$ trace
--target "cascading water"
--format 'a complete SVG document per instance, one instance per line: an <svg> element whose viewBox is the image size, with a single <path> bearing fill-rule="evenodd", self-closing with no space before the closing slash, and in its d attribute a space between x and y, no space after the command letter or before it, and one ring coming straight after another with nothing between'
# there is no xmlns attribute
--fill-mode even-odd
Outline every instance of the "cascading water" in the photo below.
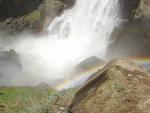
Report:
<svg viewBox="0 0 150 113"><path fill-rule="evenodd" d="M23 75L28 75L26 82L25 80L26 78L20 76L21 80L16 81L17 76L14 80L14 84L20 82L21 85L24 81L25 84L32 82L32 84L43 81L47 81L52 80L61 79L65 76L63 72L69 71L78 63L82 60L90 56L96 55L102 58L104 56L105 52L108 42L108 40L112 32L117 25L120 24L119 16L119 5L118 0L77 0L75 6L71 9L65 11L61 16L54 19L49 28L49 32L48 36L41 37L37 39L32 35L23 35L20 37L29 37L27 38L22 38L6 48L13 48L19 53L24 65Z"/></svg>
<svg viewBox="0 0 150 113"><path fill-rule="evenodd" d="M120 23L119 16L120 18L119 11L119 5L118 0L77 0L76 5L72 9L65 12L62 16L55 19L52 23L49 28L50 34L50 38L54 37L58 39L62 39L68 41L68 48L70 48L71 43L73 48L66 52L71 52L72 50L74 54L74 48L79 48L77 50L78 54L77 53L74 57L77 55L81 55L82 56L83 55L87 57L88 56L81 52L86 52L89 56L93 54L94 55L98 53L101 54L101 58L104 55L106 47L108 43L108 39L110 36L115 27ZM85 49L81 51L80 52L81 49Z"/></svg>

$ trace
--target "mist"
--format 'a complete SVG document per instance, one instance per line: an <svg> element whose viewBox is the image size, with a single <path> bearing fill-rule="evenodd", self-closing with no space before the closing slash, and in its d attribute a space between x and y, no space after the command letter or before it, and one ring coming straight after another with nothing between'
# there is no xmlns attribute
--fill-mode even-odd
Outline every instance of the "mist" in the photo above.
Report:
<svg viewBox="0 0 150 113"><path fill-rule="evenodd" d="M83 40L63 38L60 39L52 37L52 38L47 35L39 36L31 34L29 34L26 32L16 36L9 36L11 40L5 40L1 41L3 44L3 48L2 46L1 51L8 51L13 48L16 52L18 56L19 60L22 65L22 70L13 72L9 70L10 68L5 67L6 71L11 73L7 73L8 78L1 83L4 85L11 85L20 86L29 85L33 86L37 85L41 82L45 82L51 85L53 85L54 84L56 80L63 79L69 75L77 64L78 64L83 60L93 55L97 55L97 52L95 51L90 52L90 45L88 40ZM4 84L4 81L8 81L6 82Z"/></svg>
<svg viewBox="0 0 150 113"><path fill-rule="evenodd" d="M5 68L8 73L7 75L9 79L9 83L4 81L8 80L2 80L2 85L21 86L33 86L37 85L43 81L51 85L54 85L61 80L71 76L70 74L76 65L85 59L91 56L97 56L103 60L105 55L108 42L109 37L110 38L111 34L115 28L121 24L122 20L120 19L119 8L118 0L93 0L95 1L87 0L77 0L76 5L71 9L65 11L60 17L56 17L50 25L48 29L47 28L48 33L43 35L35 34L28 32L24 32L18 35L13 36L1 34L2 39L0 43L1 43L1 50L6 51L13 49L15 50L18 56L20 62L22 66L22 69L18 71L13 71L13 74L9 69Z"/></svg>

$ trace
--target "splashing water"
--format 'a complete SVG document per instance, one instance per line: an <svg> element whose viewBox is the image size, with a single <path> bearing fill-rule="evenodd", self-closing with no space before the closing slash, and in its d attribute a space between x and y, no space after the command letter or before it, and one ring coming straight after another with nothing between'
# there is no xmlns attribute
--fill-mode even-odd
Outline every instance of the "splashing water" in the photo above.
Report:
<svg viewBox="0 0 150 113"><path fill-rule="evenodd" d="M70 52L70 54L73 53L74 57L79 56L77 55L89 56L93 54L94 55L98 53L101 54L101 58L103 56L108 43L108 39L110 36L114 28L118 25L119 21L119 5L118 0L77 0L77 2L74 8L65 12L62 16L55 19L52 23L49 28L50 33L50 37L55 37L56 39L60 39L60 38L65 42L66 42L64 45L69 46L64 49L64 52L68 52L65 54L68 55L67 53ZM68 47L69 49L70 47L69 51L66 51ZM62 46L62 45L61 45L60 50Z"/></svg>
<svg viewBox="0 0 150 113"><path fill-rule="evenodd" d="M106 47L107 47L109 37L116 26L120 23L119 20L120 15L119 14L119 5L118 0L77 0L75 6L71 9L65 11L61 16L54 19L49 28L49 35L37 39L31 35L23 34L20 39L13 44L7 48L14 48L20 55L23 61L24 67L24 73L29 76L31 80L31 75L36 75L33 77L36 82L38 81L49 80L59 79L65 77L64 72L71 70L74 66L82 60L90 56L97 55L100 57L104 57ZM38 75L40 77L37 81ZM16 81L15 79L15 83L17 83Z"/></svg>

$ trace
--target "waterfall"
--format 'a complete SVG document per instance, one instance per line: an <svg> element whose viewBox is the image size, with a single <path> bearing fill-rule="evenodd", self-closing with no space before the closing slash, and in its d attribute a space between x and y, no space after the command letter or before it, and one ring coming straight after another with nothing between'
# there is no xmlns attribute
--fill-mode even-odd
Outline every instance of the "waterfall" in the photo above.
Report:
<svg viewBox="0 0 150 113"><path fill-rule="evenodd" d="M111 34L115 27L117 27L120 23L119 0L77 0L74 7L65 11L60 17L56 17L51 24L48 29L48 35L37 38L30 34L22 34L19 39L13 44L8 46L7 48L14 48L19 54L22 60L24 67L23 72L19 76L14 78L14 84L19 83L17 84L22 84L23 82L27 84L31 82L33 84L38 82L36 81L48 81L52 80L61 79L66 75L65 71L69 71L82 60L90 56L97 56L102 58L104 57L106 48L108 44L108 40ZM21 76L25 75L25 77Z"/></svg>
<svg viewBox="0 0 150 113"><path fill-rule="evenodd" d="M72 9L65 11L63 15L59 17L56 18L52 23L49 28L50 36L50 38L53 37L60 39L61 38L69 40L68 43L76 43L75 46L79 46L80 48L78 49L85 49L81 52L85 52L89 55L94 55L98 53L101 54L101 58L104 54L108 43L108 40L111 34L114 29L120 22L119 4L119 0L77 0L76 4ZM73 47L72 52L74 49Z"/></svg>

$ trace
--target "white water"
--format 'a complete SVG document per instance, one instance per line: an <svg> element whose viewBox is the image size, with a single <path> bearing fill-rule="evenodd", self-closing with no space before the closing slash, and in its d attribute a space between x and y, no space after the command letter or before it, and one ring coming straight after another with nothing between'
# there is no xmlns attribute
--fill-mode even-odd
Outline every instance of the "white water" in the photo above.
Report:
<svg viewBox="0 0 150 113"><path fill-rule="evenodd" d="M77 0L75 6L71 9L64 12L61 16L54 19L49 28L49 35L41 37L36 39L36 37L30 34L21 34L20 39L13 44L6 48L14 48L20 55L22 59L24 66L23 75L27 75L24 77L20 76L15 77L12 84L22 84L22 83L26 84L30 83L35 84L41 81L47 81L59 79L63 79L66 74L65 72L69 72L74 66L82 60L90 56L96 55L102 58L104 57L106 48L108 43L108 40L113 30L120 23L119 16L120 18L119 11L119 7L118 0Z"/></svg>

